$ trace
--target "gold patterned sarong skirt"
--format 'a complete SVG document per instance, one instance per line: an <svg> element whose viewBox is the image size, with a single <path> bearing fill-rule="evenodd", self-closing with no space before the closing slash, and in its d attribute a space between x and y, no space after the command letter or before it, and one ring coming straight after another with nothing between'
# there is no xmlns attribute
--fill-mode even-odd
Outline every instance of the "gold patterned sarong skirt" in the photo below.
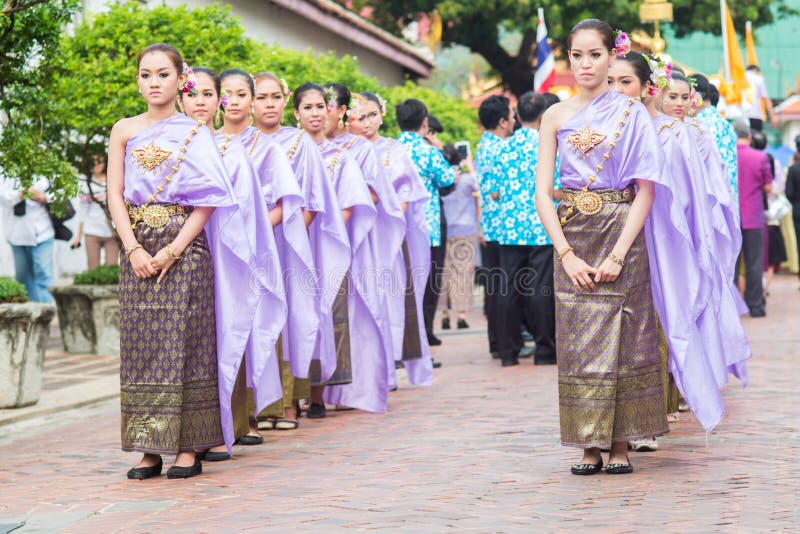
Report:
<svg viewBox="0 0 800 534"><path fill-rule="evenodd" d="M173 265L161 283L156 283L157 276L146 279L137 279L129 261L123 256L120 267L120 331L121 433L123 450L159 454L175 454L180 451L203 450L223 443L218 394L213 264L205 233L201 232L184 252L181 259ZM176 237L189 214L171 216L164 228L152 228L140 221L134 234L146 251L154 255Z"/></svg>
<svg viewBox="0 0 800 534"><path fill-rule="evenodd" d="M352 382L352 374L348 296L350 284L349 282L350 272L344 279L332 306L332 311L334 330L334 337L336 348L337 367L330 379L323 384L321 380L321 369L319 360L312 360L309 372L310 385L316 386L321 385L344 385Z"/></svg>
<svg viewBox="0 0 800 534"><path fill-rule="evenodd" d="M422 347L420 333L420 322L417 310L416 292L414 285L412 266L411 267L408 245L404 239L402 250L406 275L406 284L404 300L404 325L401 360L406 361L416 360L422 358Z"/></svg>
<svg viewBox="0 0 800 534"><path fill-rule="evenodd" d="M556 340L558 359L560 423L562 444L567 446L608 448L614 442L659 436L669 431L664 408L664 394L645 234L641 232L628 252L621 274L615 282L597 284L597 291L577 291L559 263L555 267ZM623 202L604 202L600 211L592 216L576 212L563 226L563 232L576 255L594 267L598 267L611 252L621 232L630 209L630 203ZM559 206L559 219L566 215L567 205Z"/></svg>

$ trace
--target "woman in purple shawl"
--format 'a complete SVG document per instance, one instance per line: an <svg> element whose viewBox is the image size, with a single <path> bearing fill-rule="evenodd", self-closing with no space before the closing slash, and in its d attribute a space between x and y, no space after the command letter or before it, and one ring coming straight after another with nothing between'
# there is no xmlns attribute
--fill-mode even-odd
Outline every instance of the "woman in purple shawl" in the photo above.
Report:
<svg viewBox="0 0 800 534"><path fill-rule="evenodd" d="M705 429L710 432L723 416L724 407L716 376L721 368L726 376L727 361L722 341L727 327L716 320L719 307L715 300L725 289L720 267L714 254L716 237L711 220L705 181L693 178L702 175L701 157L690 139L687 127L680 119L661 113L662 88L668 88L671 78L670 67L662 61L636 52L630 52L623 57L619 57L610 73L609 80L618 91L628 96L641 97L651 115L668 162L663 171L668 178L668 190L657 186L655 200L646 229L649 248L654 302L669 345L669 368L683 396ZM675 221L675 231L663 221ZM674 404L668 411L677 409L677 397ZM647 449L653 449L655 444L646 444Z"/></svg>
<svg viewBox="0 0 800 534"><path fill-rule="evenodd" d="M719 290L712 297L716 312L716 318L722 331L720 344L724 355L724 365L715 366L714 372L719 388L727 384L727 375L729 371L746 384L747 380L745 361L752 355L740 318L748 310L734 282L736 264L742 241L738 208L738 199L733 198L725 167L715 141L710 132L695 119L686 117L689 107L697 97L685 76L676 72L663 101L664 113L682 119L688 128L683 131L684 143L694 145L697 149L700 163L696 175L702 178L706 187L706 204L710 225L715 235L713 253L719 269L720 281L715 287Z"/></svg>
<svg viewBox="0 0 800 534"><path fill-rule="evenodd" d="M147 47L139 56L137 83L149 107L145 114L120 120L113 128L109 145L108 191L109 207L125 251L120 274L120 321L122 448L146 453L138 465L128 472L128 478L143 479L161 474L163 454L178 454L168 478L187 478L203 472L198 452L223 443L223 426L220 420L220 403L232 378L219 364L242 354L253 322L247 313L255 307L257 299L243 298L232 315L223 288L215 282L215 272L245 272L257 262L246 238L249 225L241 209L209 128L175 111L177 92L193 93L195 83L176 48L161 43Z"/></svg>
<svg viewBox="0 0 800 534"><path fill-rule="evenodd" d="M644 228L655 194L655 184L666 185L662 172L664 157L648 112L640 102L609 90L607 73L616 53L615 34L607 23L592 18L576 24L567 38L568 58L579 89L579 94L546 110L541 125L535 204L562 266L555 269L556 335L558 358L561 444L583 448L583 459L570 470L575 475L591 475L602 470L601 448L610 448L607 474L627 474L634 470L627 456L627 441L653 437L668 433L647 247ZM560 167L564 198L557 211L552 203L556 152L562 157Z"/></svg>
<svg viewBox="0 0 800 534"><path fill-rule="evenodd" d="M363 281L368 279L374 263L368 234L375 224L377 212L366 181L357 164L343 148L332 145L325 136L328 103L324 89L315 83L305 83L295 90L293 97L295 115L301 128L307 132L318 146L336 194L350 244L351 260L346 271L321 272L320 277L325 283L324 300L331 303L331 308L322 310L326 315L322 318L317 346L318 364L311 367L311 381L310 404L307 414L308 418L321 418L326 416L324 400L325 386L350 383L354 378L351 347L357 347L359 351L374 352L382 349L378 327L364 301L375 296L364 287Z"/></svg>
<svg viewBox="0 0 800 534"><path fill-rule="evenodd" d="M360 350L351 352L353 379L350 384L328 388L325 398L326 402L374 412L385 412L387 408L387 393L390 388L388 366L394 364L394 353L387 300L403 293L399 287L402 246L405 236L405 217L385 168L379 161L373 145L363 137L350 133L347 128L350 117L358 114L356 109L350 109L351 93L343 84L329 83L324 86L328 94L328 126L326 133L331 149L350 156L359 168L368 187L377 213L375 224L369 229L368 240L371 257L365 252L362 265L353 270L354 285L360 297L357 306L363 305L374 323L376 338L363 331L364 344L357 344Z"/></svg>
<svg viewBox="0 0 800 534"><path fill-rule="evenodd" d="M380 136L380 130L386 110L385 103L378 94L363 92L354 96L359 99L358 114L351 117L350 132L362 136L372 142L380 162L386 170L404 213L406 224L406 235L401 255L397 258L395 270L401 277L399 288L405 291L393 291L387 294L388 313L392 331L393 353L388 363L389 388L396 386L395 362L401 361L406 368L410 383L417 385L428 385L432 384L433 370L429 347L422 320L422 302L430 266L429 232L425 214L425 203L430 197L408 154L400 142Z"/></svg>
<svg viewBox="0 0 800 534"><path fill-rule="evenodd" d="M231 133L217 132L215 139L247 224L246 241L254 255L255 263L238 272L216 270L215 275L217 287L226 288L227 299L218 299L217 306L224 304L226 314L242 316L242 299L255 300L256 304L247 307L253 311L248 314L253 325L247 345L267 343L276 337L286 320L287 306L283 295L281 269L267 205L262 199L261 185L240 136ZM274 358L267 352L248 349L245 353L247 360L242 367L242 353L232 354L229 361L220 360L221 376L228 377L224 384L225 395L221 397L222 422L227 448L215 447L205 454L205 461L221 461L229 458L229 447L237 437L242 438L248 431L246 413L244 424L234 425L241 416L234 418L234 404L243 404L244 376L256 376L255 388L263 402L277 395L278 376ZM194 67L195 94L181 95L180 103L185 113L193 119L214 122L214 110L220 110L220 80L214 71L203 67ZM271 310L267 314L260 310ZM245 367L251 372L245 373Z"/></svg>
<svg viewBox="0 0 800 534"><path fill-rule="evenodd" d="M223 94L227 95L224 130L238 134L259 179L263 201L276 216L273 221L278 252L283 272L282 279L288 292L287 299L293 307L313 309L314 268L311 249L302 213L302 195L286 155L280 146L272 142L258 129L248 124L254 107L255 85L251 75L239 69L229 69L220 74ZM296 374L307 373L317 327L315 314L294 313L289 315L278 349L278 359L288 362ZM255 404L244 396L239 404L246 411L237 413L237 426L244 430L245 415L249 423L249 432L240 438L241 444L258 444L263 440L258 432L258 416L266 406L257 398ZM288 397L291 405L293 385L290 380L280 380L276 383L280 393L271 399L279 401ZM265 352L265 342L254 340L248 351ZM272 429L278 422L265 417L262 425ZM291 375L283 365L281 376ZM284 424L296 426L296 421L284 420Z"/></svg>
<svg viewBox="0 0 800 534"><path fill-rule="evenodd" d="M295 378L308 379L311 361L320 331L319 326L329 320L334 298L340 286L329 285L324 273L346 273L350 263L349 240L334 188L319 150L311 137L304 129L281 125L288 99L291 93L285 81L270 73L255 74L256 91L254 114L255 125L268 140L279 145L288 158L303 196L302 208L312 252L311 264L316 268L305 279L295 274L285 282L292 308L297 311L289 316L298 321L306 321L306 327L316 325L310 338L301 338L311 344L286 348L291 369L282 369L284 397L280 406L271 406L265 415L276 419L275 429L293 428L293 403L298 400L303 390L302 383L295 387ZM333 339L332 330L325 328L325 337Z"/></svg>

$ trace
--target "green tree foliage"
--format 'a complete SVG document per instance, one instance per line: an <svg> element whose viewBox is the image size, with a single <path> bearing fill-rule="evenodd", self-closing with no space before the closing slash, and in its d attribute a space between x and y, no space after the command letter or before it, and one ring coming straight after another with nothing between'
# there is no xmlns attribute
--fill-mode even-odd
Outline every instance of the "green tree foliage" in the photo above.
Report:
<svg viewBox="0 0 800 534"><path fill-rule="evenodd" d="M617 0L599 0L588 2L581 0L433 0L355 0L354 7L359 8L368 6L373 8L374 21L389 31L399 35L401 28L421 12L430 12L437 8L444 22L443 44L458 43L484 57L511 91L518 95L532 88L533 62L535 51L535 36L538 7L543 7L550 36L562 44L571 27L582 19L595 17L607 20L612 26L630 31L641 28L651 31L653 25L640 23L638 12L641 1L621 2ZM719 34L721 30L719 3L714 1L673 0L674 20L673 27L679 37L695 31L705 31ZM780 15L795 12L782 0L739 0L728 3L738 30L743 31L746 20L751 20L757 26L773 21L773 10ZM523 37L518 50L508 51L500 43L500 27L522 31Z"/></svg>
<svg viewBox="0 0 800 534"><path fill-rule="evenodd" d="M50 100L45 89L52 73L48 61L57 53L63 26L69 22L80 4L79 0L5 0L0 11L0 118L5 118L0 139L0 176L19 179L23 187L28 186L39 176L50 177L57 199L75 195L76 183L74 175L61 150L50 143L48 121Z"/></svg>
<svg viewBox="0 0 800 534"><path fill-rule="evenodd" d="M306 81L346 83L353 91L371 90L381 94L391 103L414 96L425 100L433 113L442 119L454 139L475 139L477 126L475 114L462 100L453 99L411 84L395 89L381 87L379 81L360 72L356 57L337 58L331 53L317 55L264 45L244 36L244 30L229 8L216 5L194 9L162 6L149 9L136 2L112 6L106 11L84 21L61 39L58 54L43 64L49 74L38 92L43 102L40 106L22 108L29 120L40 125L42 134L39 143L31 143L29 139L3 135L4 148L8 150L0 160L9 176L22 176L21 161L33 162L33 166L40 166L45 151L66 169L70 183L51 172L42 172L69 196L75 192L76 172L90 177L93 156L105 154L111 128L118 119L143 113L147 106L136 89L136 58L141 49L154 42L169 42L180 50L189 64L208 67L218 71L233 67L242 68L253 74L262 71L271 71L285 78L292 88ZM397 131L393 113L386 121L386 133L394 135ZM294 122L292 112L287 109L286 123Z"/></svg>

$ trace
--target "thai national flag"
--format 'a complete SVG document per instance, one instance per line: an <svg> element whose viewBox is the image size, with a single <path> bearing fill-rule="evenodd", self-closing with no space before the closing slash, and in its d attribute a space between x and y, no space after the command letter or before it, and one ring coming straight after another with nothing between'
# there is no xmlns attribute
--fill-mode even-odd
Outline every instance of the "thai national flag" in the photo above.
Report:
<svg viewBox="0 0 800 534"><path fill-rule="evenodd" d="M548 36L546 26L544 20L544 13L542 8L538 8L538 15L537 40L537 69L534 76L534 90L539 93L546 93L555 81L555 59L547 40Z"/></svg>

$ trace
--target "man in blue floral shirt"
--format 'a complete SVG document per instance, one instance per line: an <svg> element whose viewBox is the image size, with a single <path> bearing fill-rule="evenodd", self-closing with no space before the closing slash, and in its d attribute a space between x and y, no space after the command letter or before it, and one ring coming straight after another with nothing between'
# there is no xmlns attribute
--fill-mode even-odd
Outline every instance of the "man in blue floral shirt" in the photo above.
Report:
<svg viewBox="0 0 800 534"><path fill-rule="evenodd" d="M433 322L441 288L441 280L445 257L445 237L442 232L439 188L452 186L455 181L454 171L439 150L433 147L423 139L428 132L428 110L420 100L410 99L395 106L398 125L402 132L399 138L408 152L430 195L425 211L430 234L431 252L431 266L428 283L423 298L423 311L424 323L428 339L430 345L440 345L441 341L433 335Z"/></svg>
<svg viewBox="0 0 800 534"><path fill-rule="evenodd" d="M490 351L494 357L499 357L499 339L502 326L502 317L499 312L498 299L502 277L500 266L498 232L501 225L501 216L499 203L495 200L497 183L502 179L503 165L501 159L508 139L513 133L514 119L510 101L505 96L492 96L481 103L479 110L479 119L485 130L476 151L475 164L481 195L481 225L479 237L482 245L481 255L483 268L480 275L484 280L485 290L484 310L487 317L487 327Z"/></svg>
<svg viewBox="0 0 800 534"><path fill-rule="evenodd" d="M521 317L531 330L535 341L534 364L556 364L555 335L555 309L553 289L553 247L536 210L534 200L539 141L538 125L546 106L546 101L542 95L530 92L521 96L518 102L518 117L523 125L509 139L500 158L504 172L493 190L499 198L501 224L497 234L500 247L500 268L505 273L508 285L500 293L499 306L504 328L501 332L499 351L503 366L516 365L524 344L519 326ZM557 172L555 188L560 189Z"/></svg>
<svg viewBox="0 0 800 534"><path fill-rule="evenodd" d="M705 76L697 74L692 77L695 83L695 90L702 96L703 104L699 112L694 116L707 127L714 137L722 159L725 165L734 201L733 205L738 208L738 183L737 138L734 128L727 120L720 115L716 108L720 95L716 88L710 84Z"/></svg>

